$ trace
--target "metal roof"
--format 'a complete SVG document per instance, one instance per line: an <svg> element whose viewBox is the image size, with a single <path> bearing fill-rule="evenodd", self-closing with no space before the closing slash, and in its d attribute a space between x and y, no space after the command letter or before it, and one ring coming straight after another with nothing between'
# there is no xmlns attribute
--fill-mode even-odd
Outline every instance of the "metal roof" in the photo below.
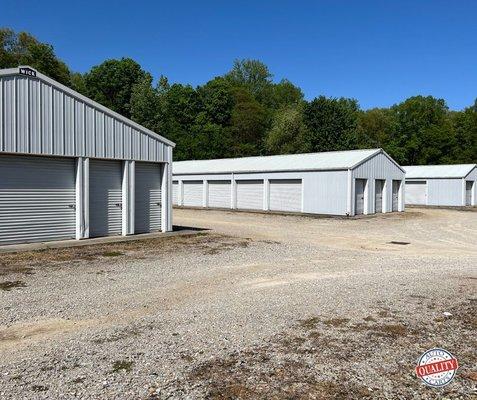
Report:
<svg viewBox="0 0 477 400"><path fill-rule="evenodd" d="M285 155L252 157L206 160L198 160L173 162L173 174L223 173L260 172L296 171L313 170L335 170L352 169L373 156L382 152L384 153L382 149L365 149L361 150L339 151L328 152Z"/></svg>
<svg viewBox="0 0 477 400"><path fill-rule="evenodd" d="M411 166L405 166L403 167L406 173L406 178L463 178L468 175L477 164L458 164L454 165L433 165Z"/></svg>
<svg viewBox="0 0 477 400"><path fill-rule="evenodd" d="M27 76L31 78L37 79L46 83L89 105L94 108L99 110L108 115L150 136L159 141L172 147L175 147L175 143L131 120L106 107L62 84L46 76L29 66L20 66L16 68L2 69L0 71L0 76Z"/></svg>

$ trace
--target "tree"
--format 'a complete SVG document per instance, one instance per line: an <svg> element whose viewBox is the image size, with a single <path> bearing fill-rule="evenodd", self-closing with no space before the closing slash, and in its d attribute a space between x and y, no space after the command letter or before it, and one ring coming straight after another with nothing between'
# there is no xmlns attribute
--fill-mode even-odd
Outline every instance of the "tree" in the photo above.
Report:
<svg viewBox="0 0 477 400"><path fill-rule="evenodd" d="M394 106L391 109L396 120L396 128L394 136L390 141L390 145L393 150L391 155L402 165L411 164L438 164L450 160L448 156L452 151L455 145L455 139L450 121L448 108L443 99L437 99L431 96L414 96L401 103Z"/></svg>
<svg viewBox="0 0 477 400"><path fill-rule="evenodd" d="M451 113L451 121L455 134L455 146L452 153L451 158L453 162L464 163L475 163L477 159L477 100L476 98L474 105L465 109L461 112L455 112Z"/></svg>
<svg viewBox="0 0 477 400"><path fill-rule="evenodd" d="M70 86L70 71L64 62L57 58L51 45L40 42L31 35L25 32L16 33L10 29L4 28L0 30L0 68L13 68L22 65L28 65L51 78L65 85Z"/></svg>
<svg viewBox="0 0 477 400"><path fill-rule="evenodd" d="M304 104L304 120L307 127L307 134L305 138L305 144L310 151L323 151L344 150L356 148L357 144L357 127L358 105L356 100L343 98L336 99L322 96Z"/></svg>
<svg viewBox="0 0 477 400"><path fill-rule="evenodd" d="M260 155L262 145L267 125L267 115L266 111L247 89L243 88L238 88L234 90L235 105L232 111L231 122L231 132L234 142L233 144L235 156L243 156Z"/></svg>
<svg viewBox="0 0 477 400"><path fill-rule="evenodd" d="M304 96L302 90L287 79L282 79L278 84L274 84L272 88L272 102L271 106L275 109L280 109L291 106L296 106L302 103Z"/></svg>
<svg viewBox="0 0 477 400"><path fill-rule="evenodd" d="M272 83L272 78L273 76L266 65L259 60L244 59L240 60L235 60L232 70L224 76L230 82L232 86L239 87L244 87L249 90L252 95L259 101L263 101L267 95L270 95L270 90Z"/></svg>
<svg viewBox="0 0 477 400"><path fill-rule="evenodd" d="M288 154L304 152L306 151L305 139L307 135L307 129L303 119L303 115L301 107L290 107L277 111L273 120L271 129L268 133L266 140L266 149L271 154Z"/></svg>
<svg viewBox="0 0 477 400"><path fill-rule="evenodd" d="M84 80L86 88L86 95L94 100L115 111L127 117L131 117L131 99L134 86L148 79L152 79L150 74L144 71L138 63L129 58L123 58L119 60L112 59L108 60L97 66L94 66L89 72L84 75Z"/></svg>

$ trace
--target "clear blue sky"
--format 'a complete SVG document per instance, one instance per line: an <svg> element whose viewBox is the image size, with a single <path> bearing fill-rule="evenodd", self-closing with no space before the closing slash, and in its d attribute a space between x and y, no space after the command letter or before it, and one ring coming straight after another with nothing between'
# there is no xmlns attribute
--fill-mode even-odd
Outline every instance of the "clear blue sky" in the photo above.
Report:
<svg viewBox="0 0 477 400"><path fill-rule="evenodd" d="M477 1L442 0L308 1L304 0L196 1L62 1L0 0L0 25L30 32L41 40L52 44L57 54L75 71L83 72L106 59L127 56L136 60L156 78L163 73L170 81L198 85L227 71L235 58L258 58L268 65L276 80L287 78L302 88L307 99L320 95L354 97L365 108L389 106L415 94L431 95L445 99L451 109L460 109L471 104L477 96Z"/></svg>

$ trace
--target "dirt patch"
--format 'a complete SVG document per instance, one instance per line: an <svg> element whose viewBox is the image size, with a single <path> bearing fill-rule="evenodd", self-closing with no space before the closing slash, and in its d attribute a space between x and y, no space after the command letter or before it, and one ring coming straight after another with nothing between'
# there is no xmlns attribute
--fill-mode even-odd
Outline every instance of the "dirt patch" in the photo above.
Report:
<svg viewBox="0 0 477 400"><path fill-rule="evenodd" d="M15 288L23 288L27 286L23 281L3 281L5 282L0 282L0 290L7 291L9 291Z"/></svg>
<svg viewBox="0 0 477 400"><path fill-rule="evenodd" d="M23 252L0 254L0 275L23 274L32 274L35 267L55 266L59 264L72 265L76 262L113 259L117 260L122 258L135 259L145 259L149 257L154 257L180 252L200 251L205 255L216 255L237 248L247 248L252 241L249 237L245 239L224 235L201 232L193 235L186 235L113 243L58 249L47 249Z"/></svg>
<svg viewBox="0 0 477 400"><path fill-rule="evenodd" d="M454 384L441 390L441 396L466 398L475 382L476 376L472 368L477 359L471 338L476 328L477 311L475 302L468 301L452 309L453 319L440 324L414 321L412 326L413 315L404 316L410 321L403 322L397 311L387 313L384 322L378 317L367 316L362 318L365 322L354 323L345 317L324 318L316 316L302 320L293 328L274 337L264 344L230 354L226 357L213 359L192 367L184 379L172 382L171 386L178 386L195 396L213 399L331 399L434 398L435 394L423 386L413 372L416 360L423 351L438 345L449 348L459 359L461 366ZM436 337L449 338L449 342L435 342ZM380 386L375 384L377 376L380 381ZM464 339L457 342L454 337Z"/></svg>

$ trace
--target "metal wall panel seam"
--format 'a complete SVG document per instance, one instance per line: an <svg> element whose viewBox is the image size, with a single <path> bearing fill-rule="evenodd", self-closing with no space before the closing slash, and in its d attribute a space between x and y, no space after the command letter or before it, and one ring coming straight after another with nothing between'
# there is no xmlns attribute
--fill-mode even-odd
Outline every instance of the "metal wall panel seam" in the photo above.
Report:
<svg viewBox="0 0 477 400"><path fill-rule="evenodd" d="M32 130L30 113L31 107L31 97L30 86L30 82L28 79L27 84L27 101L26 105L27 107L26 111L27 121L27 131L26 135L27 145L26 147L28 152L32 153L31 146L31 140Z"/></svg>
<svg viewBox="0 0 477 400"><path fill-rule="evenodd" d="M4 136L4 88L3 90L4 84L4 80L2 77L0 80L0 151L4 150L3 144L4 144L3 134Z"/></svg>

